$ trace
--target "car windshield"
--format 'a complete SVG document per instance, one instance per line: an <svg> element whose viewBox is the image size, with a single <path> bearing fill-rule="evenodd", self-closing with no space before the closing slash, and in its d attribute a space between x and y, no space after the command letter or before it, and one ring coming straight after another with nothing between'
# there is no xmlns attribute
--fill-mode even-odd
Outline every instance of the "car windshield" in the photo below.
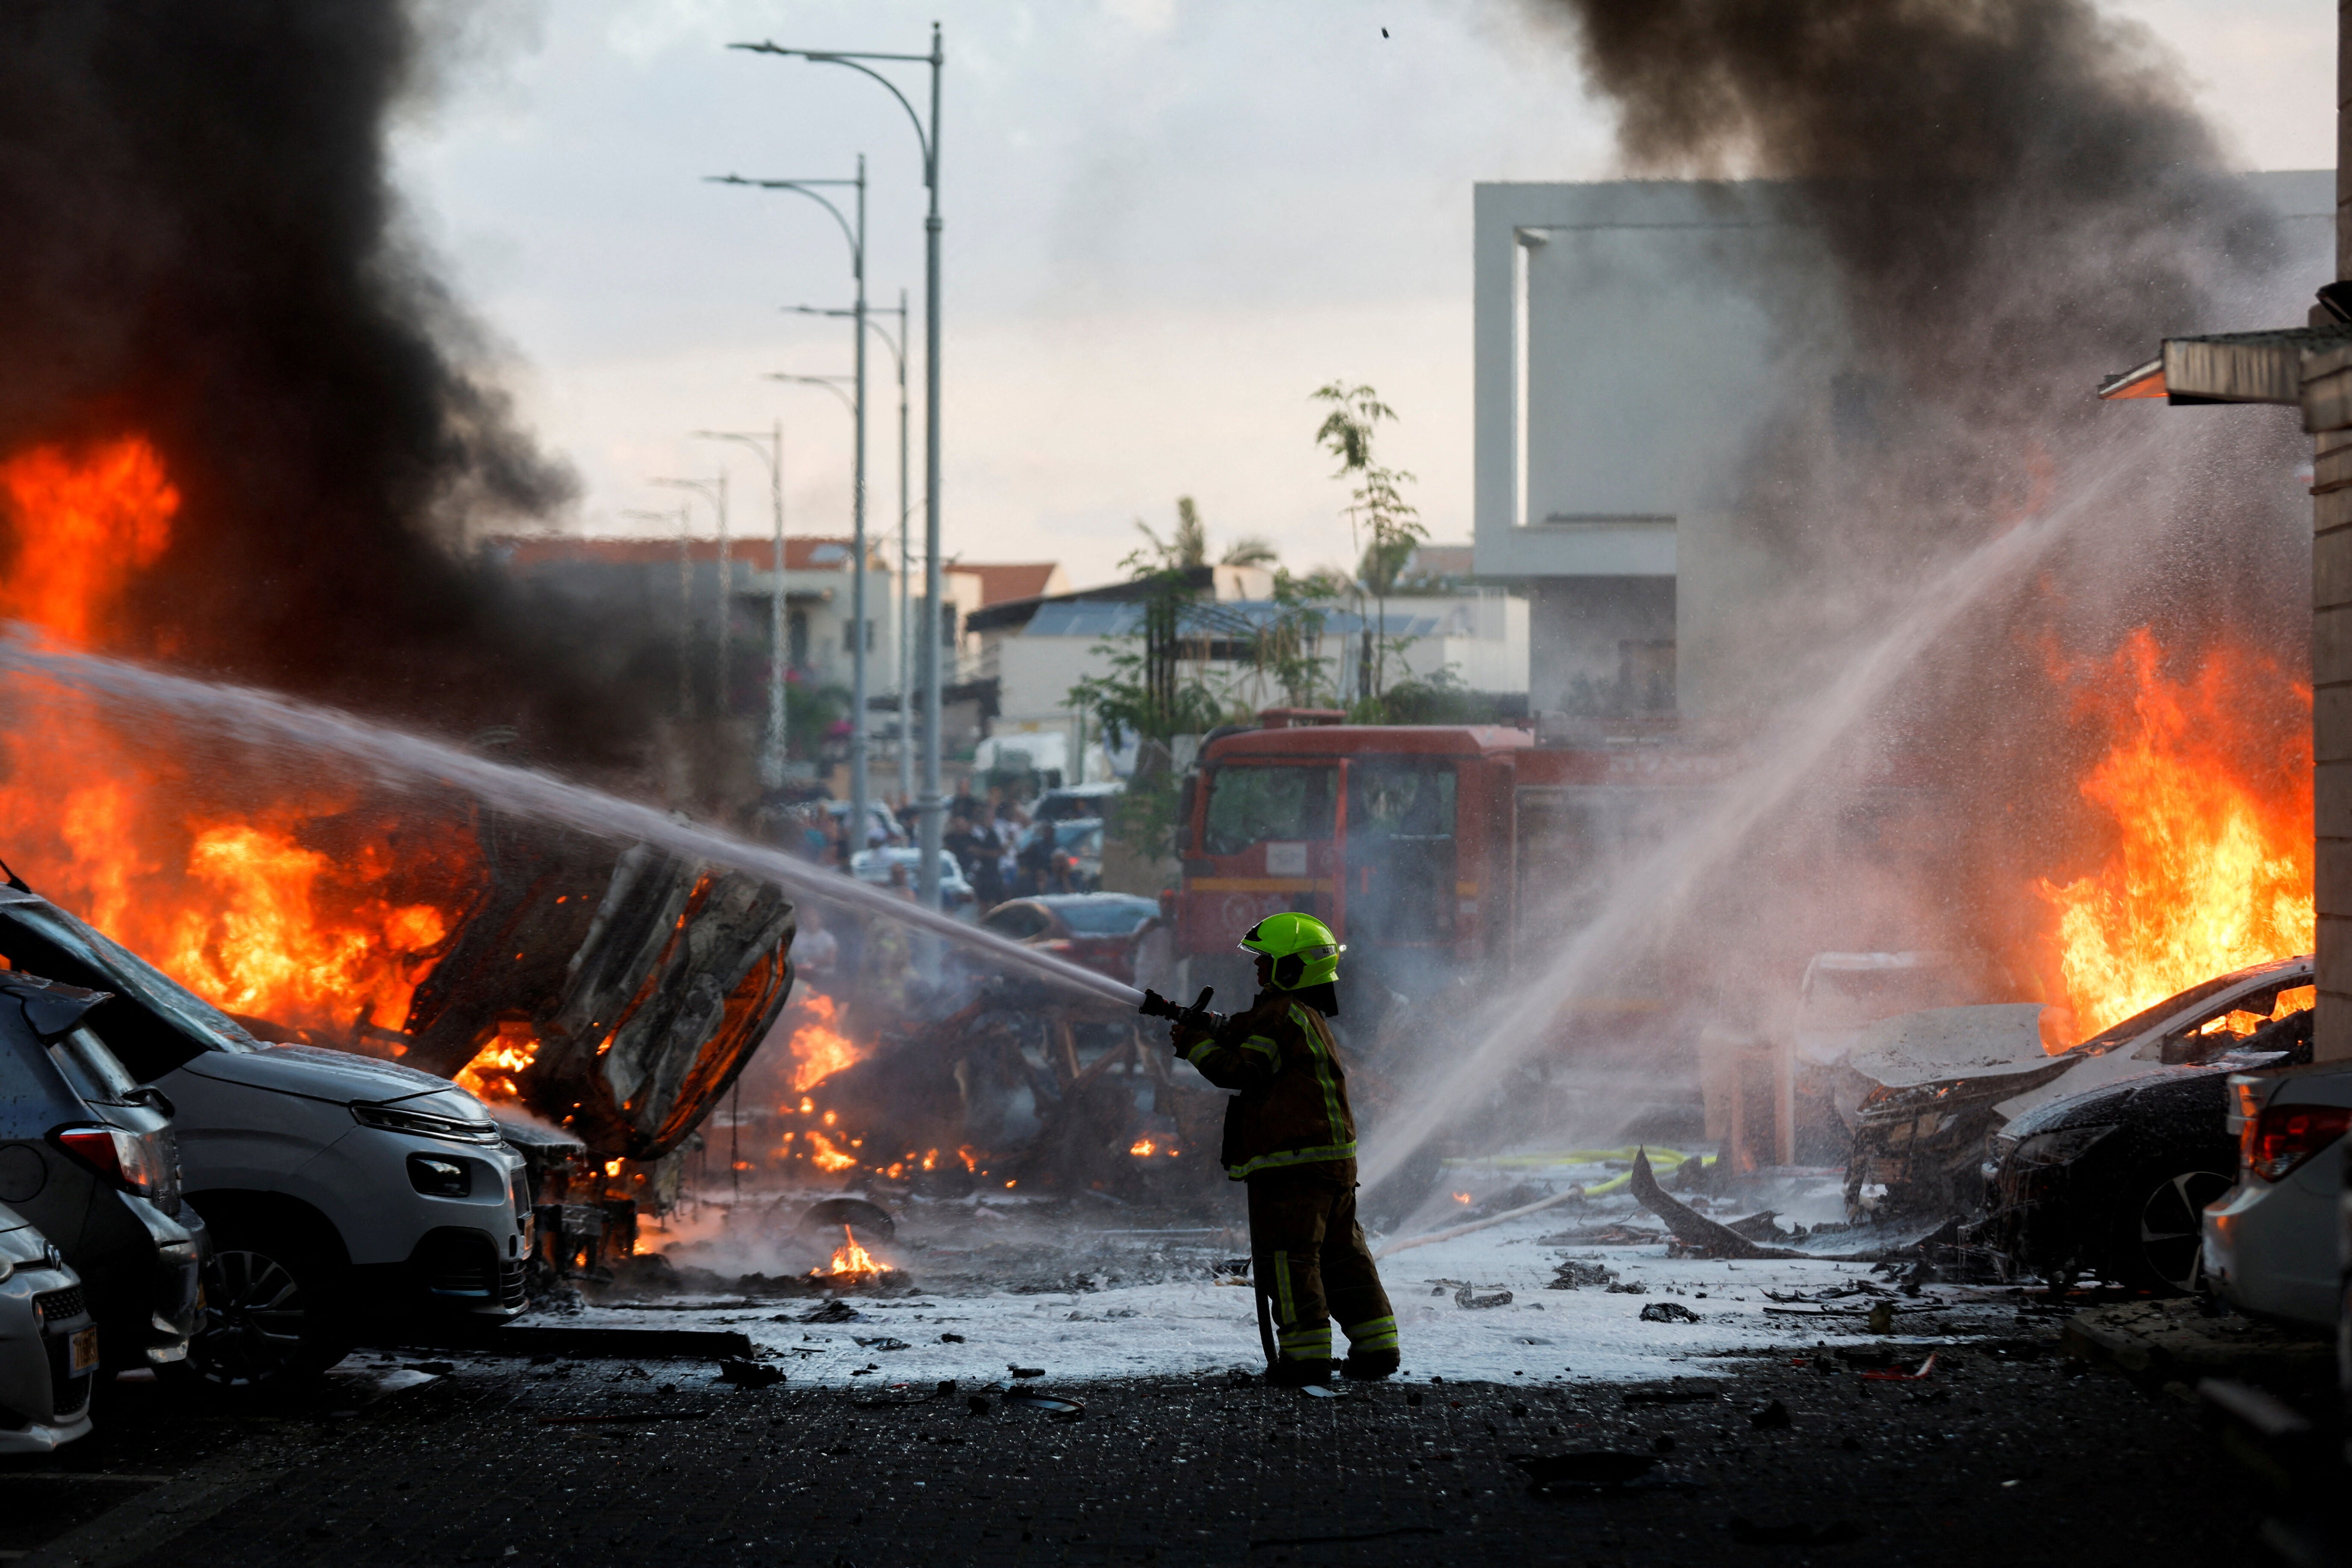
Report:
<svg viewBox="0 0 2352 1568"><path fill-rule="evenodd" d="M1055 913L1073 932L1084 936L1123 936L1131 934L1158 911L1155 902L1139 898L1068 903L1055 906Z"/></svg>
<svg viewBox="0 0 2352 1568"><path fill-rule="evenodd" d="M92 1024L103 1030L105 1042L137 1082L153 1081L208 1048L235 1051L262 1048L241 1026L133 953L82 922L46 903L0 904L0 963L70 984L117 994L93 1012Z"/></svg>
<svg viewBox="0 0 2352 1568"><path fill-rule="evenodd" d="M2192 1020L2182 1034L2205 1034L2227 1028L2234 1037L2242 1037L2262 1023L2311 1007L2316 992L2307 976L2291 970L2279 976L2271 988L2255 990L2209 1016ZM2169 1016L2245 984L2245 975L2235 973L2210 980L2188 989L2136 1014L2070 1048L2069 1054L2100 1055L2134 1041ZM2243 1018L2244 1027L2232 1027L2232 1021Z"/></svg>
<svg viewBox="0 0 2352 1568"><path fill-rule="evenodd" d="M1291 766L1227 765L1216 769L1210 786L1204 847L1210 855L1231 855L1267 840L1328 839L1331 836L1334 768L1328 766Z"/></svg>

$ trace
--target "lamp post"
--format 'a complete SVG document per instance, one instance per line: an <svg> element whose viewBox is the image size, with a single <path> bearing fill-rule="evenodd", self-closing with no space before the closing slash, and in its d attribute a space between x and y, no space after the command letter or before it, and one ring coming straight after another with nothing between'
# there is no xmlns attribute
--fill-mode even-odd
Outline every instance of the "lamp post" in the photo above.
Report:
<svg viewBox="0 0 2352 1568"><path fill-rule="evenodd" d="M771 605L767 735L761 761L762 784L772 790L782 785L788 753L787 708L787 641L785 592L785 522L782 487L782 437L780 419L770 433L691 431L695 438L727 441L746 447L765 462L771 479L772 520L772 573L775 586Z"/></svg>
<svg viewBox="0 0 2352 1568"><path fill-rule="evenodd" d="M909 531L912 513L908 484L909 424L907 338L909 313L906 290L902 287L897 311L869 310L865 324L881 337L893 353L898 389L898 522L899 560L895 667L899 742L897 751L898 793L902 807L912 801L913 717L909 700L912 663L912 625L910 612L912 544ZM854 315L852 310L800 305L785 308L792 313L835 318ZM899 329L895 340L873 315L896 313Z"/></svg>
<svg viewBox="0 0 2352 1568"><path fill-rule="evenodd" d="M694 491L712 502L717 521L717 578L716 599L717 636L715 701L722 721L730 711L728 679L730 654L731 568L729 531L727 476L723 469L710 481L659 477L649 481L654 485Z"/></svg>
<svg viewBox="0 0 2352 1568"><path fill-rule="evenodd" d="M627 519L668 523L674 521L679 530L680 597L678 681L678 715L681 724L691 719L690 631L692 587L690 548L690 510L682 503L676 513L641 510L625 510L619 514Z"/></svg>
<svg viewBox="0 0 2352 1568"><path fill-rule="evenodd" d="M852 809L858 825L856 841L862 847L866 830L870 793L867 762L868 634L866 580L865 394L866 384L866 166L862 153L853 179L750 180L733 174L711 177L711 182L796 193L820 204L835 217L849 245L855 287L855 395L850 403L854 430L852 647L853 710L851 724ZM855 224L818 187L852 186L856 192Z"/></svg>
<svg viewBox="0 0 2352 1568"><path fill-rule="evenodd" d="M923 791L919 805L921 855L919 889L922 903L936 910L940 905L940 864L943 803L940 792L940 664L939 650L940 582L940 255L943 223L940 208L940 92L944 61L941 30L935 21L929 54L821 51L782 47L772 42L730 44L730 48L839 65L859 71L883 86L907 110L919 140L929 201L926 217L926 538L924 626L918 639L923 697ZM929 68L929 124L896 84L864 61L928 64Z"/></svg>
<svg viewBox="0 0 2352 1568"><path fill-rule="evenodd" d="M861 504L856 510L853 542L853 604L850 637L853 671L853 713L851 721L851 757L852 809L857 826L856 847L863 847L867 826L870 793L867 742L868 638L870 630L866 609L866 532ZM769 374L765 379L791 384L820 386L840 397L852 413L855 430L863 440L862 403L838 384L845 377ZM862 502L862 471L857 494Z"/></svg>

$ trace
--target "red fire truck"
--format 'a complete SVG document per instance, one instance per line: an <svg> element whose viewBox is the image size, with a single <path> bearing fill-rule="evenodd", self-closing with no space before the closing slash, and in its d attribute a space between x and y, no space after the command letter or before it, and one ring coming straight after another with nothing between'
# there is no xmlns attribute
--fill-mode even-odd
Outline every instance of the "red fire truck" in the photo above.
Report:
<svg viewBox="0 0 2352 1568"><path fill-rule="evenodd" d="M1288 909L1311 913L1332 926L1350 951L1342 973L1408 999L1432 995L1451 980L1505 973L1533 957L1546 934L1576 921L1610 873L1699 805L1723 776L1722 758L1651 735L1553 747L1518 728L1497 726L1362 726L1294 720L1277 710L1262 727L1211 739L1183 799L1176 939L1192 985L1213 984L1225 1005L1238 1005L1254 988L1236 936L1263 915Z"/></svg>

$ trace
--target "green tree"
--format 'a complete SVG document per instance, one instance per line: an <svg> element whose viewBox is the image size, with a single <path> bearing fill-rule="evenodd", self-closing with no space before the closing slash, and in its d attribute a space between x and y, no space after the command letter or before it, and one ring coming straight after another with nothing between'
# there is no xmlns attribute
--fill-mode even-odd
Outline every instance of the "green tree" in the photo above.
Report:
<svg viewBox="0 0 2352 1568"><path fill-rule="evenodd" d="M1148 549L1140 553L1162 569L1180 570L1198 568L1209 564L1210 546L1206 529L1193 497L1181 495L1176 500L1177 521L1171 534L1164 539L1148 524L1138 519L1135 525L1148 542ZM1275 546L1261 535L1243 534L1232 541L1218 558L1218 564L1232 566L1264 566L1275 564L1278 555Z"/></svg>
<svg viewBox="0 0 2352 1568"><path fill-rule="evenodd" d="M1349 517L1352 528L1360 524L1370 535L1357 567L1360 587L1376 602L1376 618L1362 635L1360 659L1363 696L1376 704L1386 686L1386 658L1392 649L1385 633L1385 601L1427 531L1403 490L1414 479L1410 472L1383 466L1376 460L1377 427L1398 418L1371 386L1335 381L1315 391L1312 398L1330 405L1315 438L1339 461L1334 478L1350 480Z"/></svg>

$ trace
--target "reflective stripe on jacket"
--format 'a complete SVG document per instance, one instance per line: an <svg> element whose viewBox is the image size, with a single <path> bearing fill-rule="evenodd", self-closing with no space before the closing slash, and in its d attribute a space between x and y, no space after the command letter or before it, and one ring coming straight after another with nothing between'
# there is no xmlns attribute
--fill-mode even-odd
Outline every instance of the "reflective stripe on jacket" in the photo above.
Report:
<svg viewBox="0 0 2352 1568"><path fill-rule="evenodd" d="M1328 1025L1318 1012L1286 993L1266 991L1213 1037L1197 1035L1181 1043L1181 1053L1213 1086L1239 1091L1227 1107L1222 1160L1234 1181L1284 1167L1356 1159L1357 1132L1346 1093L1345 1076Z"/></svg>

